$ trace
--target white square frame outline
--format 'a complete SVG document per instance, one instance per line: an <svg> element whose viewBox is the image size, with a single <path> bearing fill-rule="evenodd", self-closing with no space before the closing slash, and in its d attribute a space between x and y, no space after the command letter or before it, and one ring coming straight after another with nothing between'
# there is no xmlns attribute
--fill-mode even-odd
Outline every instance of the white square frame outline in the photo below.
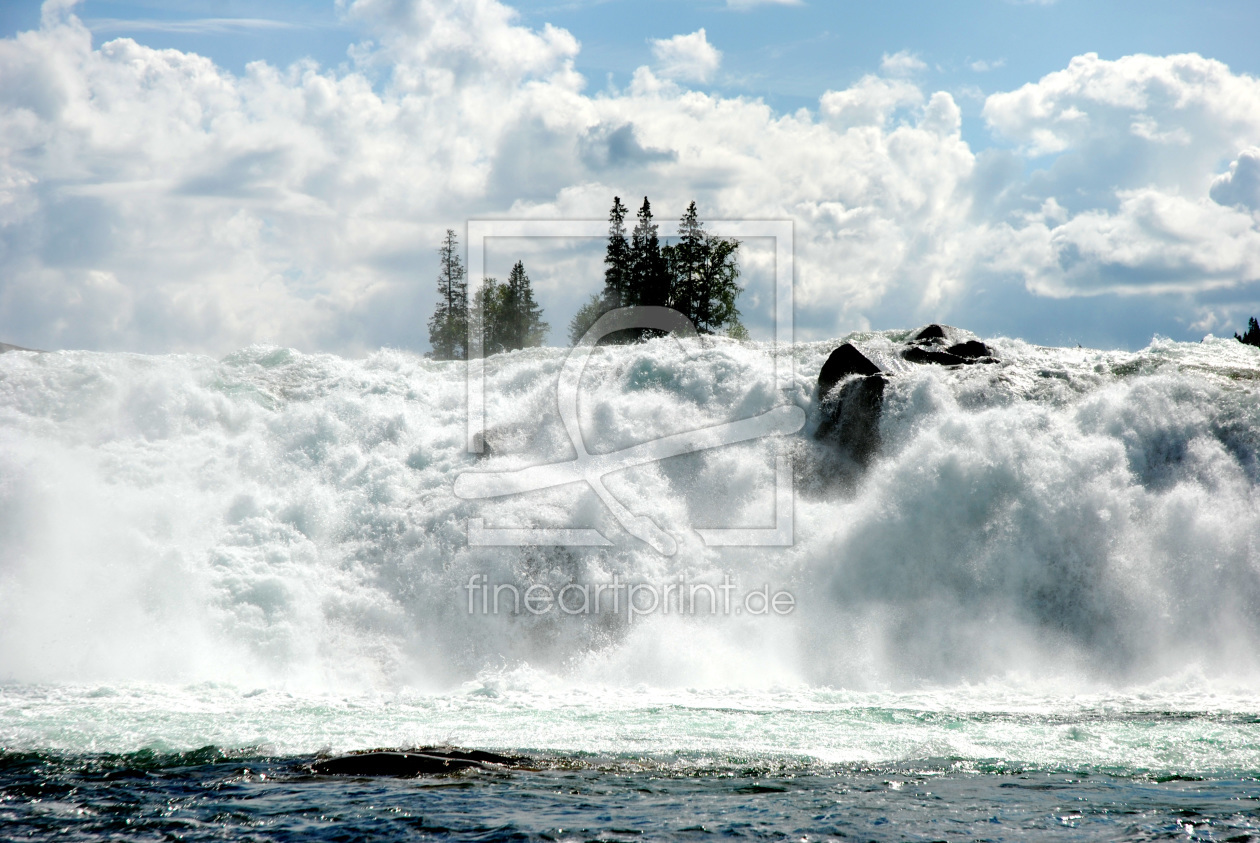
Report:
<svg viewBox="0 0 1260 843"><path fill-rule="evenodd" d="M719 237L742 238L772 238L775 242L775 284L773 357L776 391L785 398L794 381L794 304L794 223L790 220L719 220L704 223L708 234ZM480 289L485 277L485 240L492 237L541 237L602 239L608 236L607 220L468 220L466 234L469 299ZM775 480L774 526L745 528L693 528L707 546L789 546L793 545L794 499L793 477L789 455L780 446L776 455ZM468 519L468 544L475 546L612 546L612 542L592 528L486 528L482 518ZM485 429L485 379L483 334L470 320L467 339L467 452L477 454L482 453ZM657 232L661 238L678 237L677 223L659 223Z"/></svg>

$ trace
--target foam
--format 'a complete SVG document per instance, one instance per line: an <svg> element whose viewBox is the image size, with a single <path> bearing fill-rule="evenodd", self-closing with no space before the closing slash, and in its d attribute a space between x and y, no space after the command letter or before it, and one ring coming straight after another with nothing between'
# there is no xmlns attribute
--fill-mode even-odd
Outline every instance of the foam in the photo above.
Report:
<svg viewBox="0 0 1260 843"><path fill-rule="evenodd" d="M890 379L881 429L883 452L856 486L801 485L792 548L707 548L691 527L765 523L772 474L766 448L754 443L680 457L608 477L610 490L679 538L679 553L665 558L625 535L591 492L578 484L491 502L458 500L451 491L459 472L564 460L574 455L554 404L563 350L537 349L496 356L487 362L488 437L497 455L484 462L465 452L465 368L387 349L360 361L259 346L214 359L72 352L0 356L0 677L21 682L221 682L317 692L455 689L490 670L529 669L579 687L909 689L1042 676L1073 685L1135 685L1191 671L1251 686L1260 650L1260 404L1257 353L1229 339L1184 345L1161 340L1137 353L1042 348L999 338L1001 364L960 369L908 368ZM581 385L581 418L593 452L766 411L785 400L811 407L813 378L836 341L794 347L795 380L786 397L776 393L771 355L764 345L712 340L685 345L665 340L595 353ZM733 577L793 590L798 608L787 618L470 616L464 586L478 572L494 582L545 583ZM623 543L611 549L469 548L465 525L471 516L507 526L582 522ZM828 471L820 448L803 436L792 446L798 474ZM902 333L850 336L876 356Z"/></svg>

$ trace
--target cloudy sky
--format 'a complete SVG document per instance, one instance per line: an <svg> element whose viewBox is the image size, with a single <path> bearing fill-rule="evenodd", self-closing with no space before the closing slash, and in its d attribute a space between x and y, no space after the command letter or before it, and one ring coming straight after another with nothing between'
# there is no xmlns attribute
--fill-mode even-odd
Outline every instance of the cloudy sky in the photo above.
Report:
<svg viewBox="0 0 1260 843"><path fill-rule="evenodd" d="M868 2L805 0L364 0L5 1L0 21L0 340L39 347L222 354L257 341L356 355L383 345L426 350L441 231L480 218L600 219L616 194L633 206L649 195L659 217L676 218L693 198L706 219L791 219L795 226L797 337L809 339L937 321L1048 344L1141 347L1155 335L1192 340L1236 331L1260 304L1260 7L1249 0L1193 3L975 0ZM599 283L597 249L558 250L521 247L558 343L571 313ZM756 336L769 330L769 302L749 291L744 316Z"/></svg>

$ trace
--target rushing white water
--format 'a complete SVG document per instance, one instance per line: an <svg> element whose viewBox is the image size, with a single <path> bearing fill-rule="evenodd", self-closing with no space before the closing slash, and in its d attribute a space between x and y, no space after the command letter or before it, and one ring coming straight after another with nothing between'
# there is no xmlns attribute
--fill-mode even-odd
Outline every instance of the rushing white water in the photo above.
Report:
<svg viewBox="0 0 1260 843"><path fill-rule="evenodd" d="M539 707L538 682L619 710L623 697L659 707L670 694L741 694L740 701L789 691L804 712L826 707L817 694L877 694L888 706L919 690L985 688L1034 687L1059 698L1171 685L1176 691L1222 689L1246 697L1260 673L1260 352L1229 339L1195 344L1160 341L1137 353L1041 348L1006 339L994 342L1002 363L962 368L908 367L890 379L881 425L882 453L855 486L832 482L826 450L803 433L789 438L797 477L792 547L707 548L694 526L764 526L774 521L772 449L760 441L699 452L609 475L608 488L636 514L647 514L680 541L671 558L626 535L588 486L576 484L494 501L465 501L452 494L458 474L572 459L573 451L557 413L556 384L565 351L543 348L497 356L487 365L488 460L467 453L465 367L386 350L361 361L255 346L223 359L74 352L0 355L0 662L7 740L59 743L52 730L22 731L31 694L54 712L62 695L129 694L128 688L238 689L297 694L305 699L437 694L434 700L481 700L505 677L532 676L528 707ZM795 346L793 389L778 394L768 348L718 339L687 345L659 340L597 352L581 384L583 430L592 451L606 451L763 412L789 401L814 411L813 381L833 342ZM475 575L519 587L612 581L735 583L793 593L790 615L672 615L470 613L467 583ZM608 548L470 548L466 521L475 516L497 526L594 526L615 542ZM878 358L901 332L851 337ZM375 729L366 713L360 737L406 739L410 733ZM444 739L439 717L417 739ZM466 739L502 745L476 729ZM224 740L284 740L234 733Z"/></svg>

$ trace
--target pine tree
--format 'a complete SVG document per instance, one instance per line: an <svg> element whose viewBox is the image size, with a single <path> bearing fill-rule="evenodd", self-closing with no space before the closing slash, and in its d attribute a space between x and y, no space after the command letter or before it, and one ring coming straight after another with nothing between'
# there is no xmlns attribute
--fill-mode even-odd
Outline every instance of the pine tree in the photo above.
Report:
<svg viewBox="0 0 1260 843"><path fill-rule="evenodd" d="M605 284L603 296L609 310L632 302L632 257L630 244L627 240L624 221L628 210L619 197L615 197L609 218L609 236L605 259Z"/></svg>
<svg viewBox="0 0 1260 843"><path fill-rule="evenodd" d="M682 313L698 326L697 316L704 298L704 283L709 247L702 224L698 219L697 205L693 200L679 223L679 243L665 246L662 252L671 284L668 305Z"/></svg>
<svg viewBox="0 0 1260 843"><path fill-rule="evenodd" d="M734 330L739 323L736 299L739 293L738 280L740 273L737 261L738 241L708 235L699 220L697 206L693 200L679 223L679 243L668 246L663 250L671 283L669 305L685 315L701 333L714 333L722 329Z"/></svg>
<svg viewBox="0 0 1260 843"><path fill-rule="evenodd" d="M439 249L440 267L438 282L438 301L433 315L428 323L430 344L432 349L428 356L440 360L466 359L466 346L468 323L468 301L464 267L460 259L455 231L448 228Z"/></svg>
<svg viewBox="0 0 1260 843"><path fill-rule="evenodd" d="M625 218L629 209L615 196L609 215L609 233L604 261L605 267L604 286L601 292L593 295L575 314L570 323L568 331L570 343L575 346L599 318L610 310L637 303L637 292L633 278L633 255L626 235ZM610 342L623 341L637 338L638 331L630 332L618 332L618 336L605 339Z"/></svg>
<svg viewBox="0 0 1260 843"><path fill-rule="evenodd" d="M541 319L542 310L535 301L530 280L521 261L517 261L509 276L504 304L505 314L505 348L509 350L540 346L549 330L549 325Z"/></svg>
<svg viewBox="0 0 1260 843"><path fill-rule="evenodd" d="M668 306L671 286L667 268L660 249L658 234L658 226L654 223L649 200L646 196L637 215L637 223L632 233L630 247L631 284L628 301L622 301L626 305Z"/></svg>
<svg viewBox="0 0 1260 843"><path fill-rule="evenodd" d="M1250 345L1260 347L1260 325L1255 317L1251 317L1249 321L1247 330L1242 336L1235 332L1235 338L1241 342Z"/></svg>

